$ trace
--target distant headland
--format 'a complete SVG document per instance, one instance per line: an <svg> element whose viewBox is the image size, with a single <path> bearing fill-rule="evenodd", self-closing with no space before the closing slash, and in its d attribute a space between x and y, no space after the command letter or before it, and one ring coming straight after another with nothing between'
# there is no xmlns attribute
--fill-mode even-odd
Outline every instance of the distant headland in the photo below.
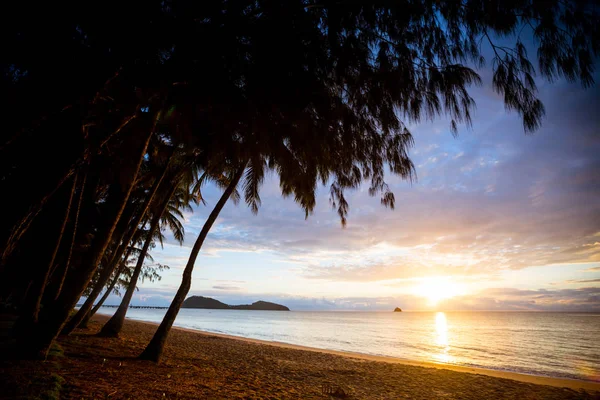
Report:
<svg viewBox="0 0 600 400"><path fill-rule="evenodd" d="M183 302L182 308L211 309L222 309L245 310L281 311L290 311L288 307L274 303L263 301L258 301L248 305L229 305L208 297L198 296L191 296Z"/></svg>
<svg viewBox="0 0 600 400"><path fill-rule="evenodd" d="M402 309L398 307L397 306L394 310L394 312L402 312Z"/></svg>

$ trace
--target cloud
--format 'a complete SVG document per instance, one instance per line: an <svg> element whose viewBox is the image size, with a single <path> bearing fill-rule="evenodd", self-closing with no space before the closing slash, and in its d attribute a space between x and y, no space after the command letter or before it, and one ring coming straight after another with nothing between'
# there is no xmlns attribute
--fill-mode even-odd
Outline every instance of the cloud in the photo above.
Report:
<svg viewBox="0 0 600 400"><path fill-rule="evenodd" d="M218 290L233 291L237 291L242 289L241 287L230 285L214 285L216 286L212 286L212 288Z"/></svg>
<svg viewBox="0 0 600 400"><path fill-rule="evenodd" d="M503 288L489 289L478 294L451 299L446 305L449 309L484 310L563 311L582 311L596 312L600 311L600 287L584 287L586 288L551 290L544 289L534 290L528 290L509 288Z"/></svg>
<svg viewBox="0 0 600 400"><path fill-rule="evenodd" d="M396 211L381 208L378 198L369 197L366 185L348 194L350 209L347 229L341 229L336 214L329 207L327 188L319 189L314 213L306 220L302 211L291 199L282 199L277 178L271 175L261 189L262 207L256 217L242 203L237 208L228 202L209 235L201 252L207 264L219 258L239 262L241 252L268 255L275 260L267 268L287 269L289 279L318 284L330 282L358 283L410 279L429 276L489 276L508 270L516 271L533 266L600 262L600 184L600 138L598 131L600 116L595 109L600 102L600 90L583 91L576 85L560 82L555 85L540 84L540 93L548 112L541 129L533 135L524 135L521 121L515 113L506 114L501 99L487 86L472 92L478 104L472 130L464 130L455 140L448 130L448 121L443 120L411 126L416 145L411 153L419 179L412 185L393 176L387 180L396 195ZM186 214L187 237L183 248L173 245L164 248L168 254L155 257L173 267L168 273L179 274L189 255L189 250L219 194L218 190L209 186L205 191L209 207L198 207L193 215ZM456 307L527 309L541 306L522 292L516 294L482 293L479 301L472 297L454 300ZM288 292L300 306L336 307L340 304L372 304L368 299L332 299L320 300L300 297L307 292L301 284L291 283ZM212 288L215 295L232 296L243 292L235 282L225 282ZM561 282L578 280L580 276L560 276ZM578 299L582 292L563 292ZM536 290L536 282L524 282ZM599 266L584 271L599 272ZM248 278L248 286L257 281ZM423 300L414 299L415 306Z"/></svg>
<svg viewBox="0 0 600 400"><path fill-rule="evenodd" d="M592 283L600 283L600 278L598 279L594 279L576 280L567 280L566 283L573 284Z"/></svg>
<svg viewBox="0 0 600 400"><path fill-rule="evenodd" d="M302 269L302 276L309 279L344 282L370 282L396 280L411 280L422 278L440 276L449 276L465 278L478 277L485 273L492 274L496 271L488 266L462 259L458 260L439 260L440 264L432 265L424 264L419 258L419 253L402 257L393 257L385 258L379 262L357 264L333 265L328 266L310 265Z"/></svg>
<svg viewBox="0 0 600 400"><path fill-rule="evenodd" d="M418 268L422 265L443 266L442 258L470 260L462 264L493 269L506 268L518 269L537 265L600 261L600 248L596 235L600 220L600 191L593 177L600 176L600 164L596 155L600 148L596 132L592 127L600 122L596 116L578 122L578 129L572 130L573 116L566 116L558 109L550 128L533 137L524 136L515 124L500 124L477 138L454 139L442 146L446 152L453 146L461 149L462 157L442 157L437 166L419 170L420 180L411 187L393 177L390 181L399 202L395 211L383 209L362 189L349 194L351 208L348 229L341 229L335 215L329 208L325 191L321 191L314 214L305 221L298 207L289 200L282 200L276 190L273 196L264 196L260 216L254 216L243 207L228 207L218 221L219 228L210 233L204 252L219 253L231 251L273 252L292 261L299 261L311 269L314 263L359 270L370 264L376 271L380 262L365 254L376 251L379 245L386 243L397 248L414 248L412 255L401 262L409 268ZM433 245L428 251L415 247L423 244ZM516 132L503 136L505 128ZM277 182L274 178L268 185L277 187ZM392 265L399 261L395 258L389 258ZM432 146L426 140L422 146Z"/></svg>

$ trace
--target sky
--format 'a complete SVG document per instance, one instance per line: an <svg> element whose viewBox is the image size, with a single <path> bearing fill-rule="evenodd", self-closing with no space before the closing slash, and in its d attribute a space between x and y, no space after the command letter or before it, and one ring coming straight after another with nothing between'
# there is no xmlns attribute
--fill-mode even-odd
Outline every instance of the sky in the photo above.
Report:
<svg viewBox="0 0 600 400"><path fill-rule="evenodd" d="M256 216L242 202L237 206L229 202L215 223L196 262L190 295L209 296L230 304L246 304L259 300L278 302L296 310L392 310L396 307L409 310L600 311L600 92L596 85L586 91L578 84L537 82L547 112L540 129L533 134L525 134L518 114L506 111L501 98L491 88L490 71L480 71L485 85L470 90L477 104L472 128L460 127L458 138L451 134L449 120L443 118L410 126L416 144L409 153L416 167L417 179L411 183L389 175L387 179L396 196L396 210L384 209L377 197L369 197L367 187L348 193L350 209L347 227L342 228L336 212L330 208L327 187L320 188L314 213L307 219L292 199L282 199L276 174L269 175L261 190L262 206ZM151 251L155 261L171 266L159 282L141 282L131 305L168 305L181 281L181 275L197 235L220 194L218 188L205 188L206 204L185 215L186 242L180 247L167 231L164 247ZM120 298L112 294L105 304L118 304Z"/></svg>

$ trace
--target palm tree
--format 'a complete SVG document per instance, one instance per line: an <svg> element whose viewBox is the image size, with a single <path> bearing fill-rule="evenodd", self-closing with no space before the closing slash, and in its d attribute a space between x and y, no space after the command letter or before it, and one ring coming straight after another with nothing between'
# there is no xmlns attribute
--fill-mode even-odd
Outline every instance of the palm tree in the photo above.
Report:
<svg viewBox="0 0 600 400"><path fill-rule="evenodd" d="M183 214L183 211L194 212L191 203L198 205L202 199L197 196L191 195L182 179L181 183L177 188L170 200L161 218L161 226L159 233L167 229L171 232L175 241L182 245L185 238L185 229L182 221L186 220ZM162 247L163 245L164 235L157 235Z"/></svg>
<svg viewBox="0 0 600 400"><path fill-rule="evenodd" d="M41 291L45 300L38 322L19 341L25 353L42 354L61 329L78 299L118 249L129 221L126 212L138 197L133 194L146 175L144 159L152 152L151 142L161 140L186 154L190 177L201 171L225 187L222 205L235 194L236 177L242 164L248 170L244 194L254 212L260 204L258 189L265 170L277 172L283 196L292 196L308 216L313 211L317 184L329 184L331 200L344 225L349 208L344 192L370 180L369 194L381 196L382 205L393 207L396 201L385 180L385 170L410 180L415 172L407 153L413 143L407 124L447 114L451 120L450 129L455 132L458 123L469 123L474 104L467 88L481 81L474 68L483 64L484 44L493 56L493 86L508 107L520 115L527 133L539 127L544 109L536 94L533 68L518 33L531 28L538 43L539 75L550 80L562 76L590 87L598 51L598 10L581 2L554 0L539 3L528 0L467 2L411 0L388 3L293 0L283 3L268 1L206 2L175 1L176 7L159 2L119 6L118 18L111 7L92 5L89 12L71 14L55 7L43 10L54 18L34 19L16 1L9 5L20 12L5 13L18 22L7 26L0 81L7 111L0 137L0 192L8 193L5 217L0 219L0 300L17 298L17 306L37 303ZM64 223L68 181L77 175L81 180L73 239L49 266ZM177 309L188 280L187 267L182 287L148 357L157 359ZM515 39L515 46L497 46L495 37ZM188 265L190 269L205 238L201 239ZM78 27L77 33L51 28L57 26ZM106 24L94 23L100 14ZM43 283L51 275L51 285ZM39 280L33 287L31 277Z"/></svg>
<svg viewBox="0 0 600 400"><path fill-rule="evenodd" d="M245 165L243 164L235 169L227 180L228 182L223 193L207 219L192 249L189 259L183 272L182 282L161 323L151 341L140 356L140 358L149 360L158 361L162 354L167 337L184 300L188 293L191 286L192 274L197 257L207 235L225 204L235 191L237 185L244 173ZM224 184L224 179L219 181Z"/></svg>
<svg viewBox="0 0 600 400"><path fill-rule="evenodd" d="M62 289L66 275L69 269L70 264L77 235L78 229L79 216L81 209L84 191L86 184L87 175L84 171L79 188L79 195L74 213L72 226L70 243L68 245L64 263L56 264L58 265L52 269L51 276L56 275L54 285L44 289L44 295L51 301L56 300ZM57 267L61 265L61 269ZM47 290L50 288L54 290Z"/></svg>
<svg viewBox="0 0 600 400"><path fill-rule="evenodd" d="M79 322L78 328L87 328L88 324L90 320L96 313L104 303L112 292L114 291L115 287L119 281L121 275L125 268L129 253L129 252L125 254L124 260L121 260L119 266L115 270L113 278L107 286L103 295L100 299L89 312L85 315L80 323Z"/></svg>
<svg viewBox="0 0 600 400"><path fill-rule="evenodd" d="M183 226L177 217L184 217L181 213L180 209L191 209L189 202L190 198L186 192L182 191L180 184L182 179L181 173L177 172L172 180L165 184L164 189L166 192L162 201L156 205L144 245L141 250L135 267L129 281L129 285L124 295L119 307L110 320L106 322L99 334L101 336L113 337L118 336L122 328L126 314L139 278L142 273L142 268L150 246L153 242L156 236L162 245L163 241L160 225L162 224L170 229L175 239L181 244L184 238L184 230Z"/></svg>
<svg viewBox="0 0 600 400"><path fill-rule="evenodd" d="M118 309L109 321L103 327L100 333L101 336L117 336L121 330L128 307L136 287L149 247L153 240L154 235L159 225L162 215L167 207L171 197L177 188L178 182L173 183L169 182L168 185L170 188L162 200L156 205L144 245L138 257L137 263L130 279L129 286Z"/></svg>
<svg viewBox="0 0 600 400"><path fill-rule="evenodd" d="M158 191L161 184L168 171L170 163L170 157L169 160L162 170L156 178L140 209L134 214L134 218L130 221L127 219L129 230L128 234L124 236L121 244L112 256L110 262L103 268L93 289L82 306L74 316L69 321L63 330L63 334L69 334L84 320L91 309L96 299L106 284L116 268L125 249L133 238L141 221L145 218L147 212Z"/></svg>
<svg viewBox="0 0 600 400"><path fill-rule="evenodd" d="M73 183L69 193L62 224L61 224L59 233L47 267L43 271L42 276L37 279L33 280L32 287L29 289L28 300L23 306L21 312L21 318L19 322L26 329L37 323L44 290L47 285L63 236L68 220L77 185L77 175L73 179Z"/></svg>
<svg viewBox="0 0 600 400"><path fill-rule="evenodd" d="M157 204L144 244L138 256L138 260L130 278L127 289L119 307L113 316L102 328L100 335L105 336L117 336L120 332L131 300L139 278L143 271L144 260L148 255L148 250L156 237L163 245L162 227L168 227L177 241L182 245L184 238L184 228L178 218L184 219L181 210L192 210L190 202L198 203L200 197L191 195L183 188L190 178L190 164L185 154L180 152L175 156L171 150L167 167L173 162L170 181L164 183L160 190L166 191L162 203Z"/></svg>
<svg viewBox="0 0 600 400"><path fill-rule="evenodd" d="M130 171L126 171L123 177L124 184L123 189L118 185L111 185L106 202L106 218L100 221L99 228L89 249L82 258L80 266L67 276L61 293L55 301L45 308L44 313L43 323L39 322L34 329L29 330L31 334L21 338L24 354L28 354L29 357L44 358L51 343L62 329L71 311L82 294L94 273L110 241L117 224L126 206L154 131L156 123L160 116L160 109L155 114L152 125L144 128L141 132L142 142L133 147L132 167Z"/></svg>

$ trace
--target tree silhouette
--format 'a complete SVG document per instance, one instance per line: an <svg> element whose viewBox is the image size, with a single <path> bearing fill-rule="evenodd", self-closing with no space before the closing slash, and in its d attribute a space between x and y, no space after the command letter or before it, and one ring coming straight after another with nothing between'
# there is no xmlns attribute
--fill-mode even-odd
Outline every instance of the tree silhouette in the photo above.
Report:
<svg viewBox="0 0 600 400"><path fill-rule="evenodd" d="M87 288L99 283L98 295L120 264L140 224L139 207L152 201L151 188L158 175L149 172L149 166L161 160L160 142L176 150L183 180L190 191L186 196L198 196L203 181L217 181L225 191L207 223L205 235L228 198L242 196L255 213L260 205L260 186L268 170L278 175L282 195L292 197L309 216L315 206L317 185L329 185L331 201L343 225L349 212L345 192L368 181L371 196L380 196L382 205L394 208L396 201L385 180L385 171L411 180L415 170L408 153L413 141L407 125L442 115L449 116L454 134L460 124L469 125L474 105L468 87L482 83L476 69L491 64L493 89L503 98L506 108L520 114L525 132L535 131L543 121L544 109L536 94L536 76L552 81L561 78L591 86L595 59L599 51L598 9L586 2L555 0L474 1L388 0L368 1L320 0L196 2L186 0L110 2L94 4L67 3L43 5L33 11L17 1L8 5L0 24L4 42L1 80L4 130L0 131L0 190L7 195L6 216L0 220L0 300L13 304L21 315L23 355L42 356L64 326L70 311ZM149 358L158 359L182 296L189 288L187 277L203 241L203 237L189 259L182 286L157 337ZM537 66L526 52L525 41L536 47ZM157 195L163 197L170 191L164 186ZM241 196L235 189L241 181Z"/></svg>

